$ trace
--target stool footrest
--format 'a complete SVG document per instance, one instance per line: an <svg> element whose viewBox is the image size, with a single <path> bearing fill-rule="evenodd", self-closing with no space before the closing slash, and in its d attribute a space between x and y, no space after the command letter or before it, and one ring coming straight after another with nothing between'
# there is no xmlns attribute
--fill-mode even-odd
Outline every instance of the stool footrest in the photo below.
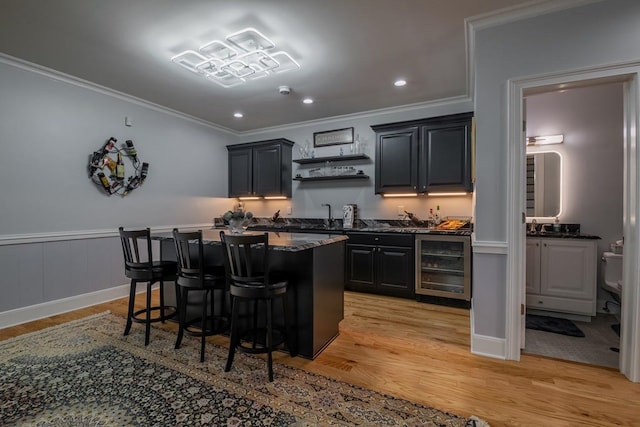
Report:
<svg viewBox="0 0 640 427"><path fill-rule="evenodd" d="M170 319L176 316L177 312L177 308L174 306L164 306L165 313L164 317L159 314L155 316L151 316L148 322L162 322ZM141 309L134 312L131 317L131 320L138 323L146 323L146 309ZM161 306L150 307L150 312L161 312Z"/></svg>

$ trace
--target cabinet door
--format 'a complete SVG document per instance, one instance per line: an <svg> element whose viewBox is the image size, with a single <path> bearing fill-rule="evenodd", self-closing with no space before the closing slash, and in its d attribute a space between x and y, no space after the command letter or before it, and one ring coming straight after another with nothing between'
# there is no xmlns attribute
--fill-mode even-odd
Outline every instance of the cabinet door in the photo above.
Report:
<svg viewBox="0 0 640 427"><path fill-rule="evenodd" d="M527 238L526 241L526 294L540 294L540 240Z"/></svg>
<svg viewBox="0 0 640 427"><path fill-rule="evenodd" d="M409 248L391 247L382 246L376 248L376 263L377 269L376 274L378 291L386 295L409 297L413 297L415 293L414 273L413 262L413 250Z"/></svg>
<svg viewBox="0 0 640 427"><path fill-rule="evenodd" d="M374 256L376 247L367 245L355 245L347 244L346 247L346 287L348 290L374 292L375 288Z"/></svg>
<svg viewBox="0 0 640 427"><path fill-rule="evenodd" d="M385 193L412 192L417 192L418 166L418 127L412 127L399 130L381 132L377 134L376 149L376 163L375 194Z"/></svg>
<svg viewBox="0 0 640 427"><path fill-rule="evenodd" d="M439 191L472 191L471 176L470 142L471 136L471 119L448 124L423 127L420 143L420 192Z"/></svg>
<svg viewBox="0 0 640 427"><path fill-rule="evenodd" d="M259 196L272 196L281 194L282 158L282 150L280 144L266 145L268 146L257 147L253 149L253 179L252 183L253 189L253 194Z"/></svg>
<svg viewBox="0 0 640 427"><path fill-rule="evenodd" d="M596 283L596 256L595 243L588 241L552 239L542 239L541 244L541 264L540 293L548 296L590 300L595 299Z"/></svg>
<svg viewBox="0 0 640 427"><path fill-rule="evenodd" d="M244 148L240 149L229 150L228 157L228 197L237 197L251 195L253 191L252 182L252 165L253 161L251 148Z"/></svg>

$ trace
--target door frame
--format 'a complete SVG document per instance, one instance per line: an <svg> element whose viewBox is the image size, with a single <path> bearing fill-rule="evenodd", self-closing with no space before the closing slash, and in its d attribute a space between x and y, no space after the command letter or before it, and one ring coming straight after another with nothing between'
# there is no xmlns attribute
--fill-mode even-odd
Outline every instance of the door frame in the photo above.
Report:
<svg viewBox="0 0 640 427"><path fill-rule="evenodd" d="M507 241L508 245L507 262L506 311L506 359L520 360L522 290L525 285L525 251L526 237L524 221L526 217L524 200L525 192L524 168L526 149L522 139L524 118L523 105L524 89L603 78L618 79L623 82L624 154L623 225L624 241L623 284L621 314L620 371L633 382L640 382L640 262L634 261L639 259L640 227L638 223L640 212L640 131L638 131L640 106L640 62L630 62L560 73L508 80L507 109L507 145L508 155L507 198Z"/></svg>

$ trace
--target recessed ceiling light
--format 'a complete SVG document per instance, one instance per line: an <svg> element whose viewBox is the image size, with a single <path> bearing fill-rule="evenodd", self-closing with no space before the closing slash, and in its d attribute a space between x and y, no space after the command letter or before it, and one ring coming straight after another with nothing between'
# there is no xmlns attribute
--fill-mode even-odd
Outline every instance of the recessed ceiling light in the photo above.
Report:
<svg viewBox="0 0 640 427"><path fill-rule="evenodd" d="M401 87L406 85L407 84L406 80L401 79L394 81L394 85L397 87Z"/></svg>
<svg viewBox="0 0 640 427"><path fill-rule="evenodd" d="M303 99L303 103L307 104L311 104L315 101L311 98L307 98L309 97Z"/></svg>
<svg viewBox="0 0 640 427"><path fill-rule="evenodd" d="M234 117L238 118L242 118L244 116L243 113L239 112L236 112L232 115L234 115Z"/></svg>

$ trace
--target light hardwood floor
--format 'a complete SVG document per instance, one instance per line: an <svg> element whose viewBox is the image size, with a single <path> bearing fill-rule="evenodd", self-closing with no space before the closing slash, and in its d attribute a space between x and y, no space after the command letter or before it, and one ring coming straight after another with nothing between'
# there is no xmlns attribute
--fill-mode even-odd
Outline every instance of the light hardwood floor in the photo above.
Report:
<svg viewBox="0 0 640 427"><path fill-rule="evenodd" d="M274 358L279 362L464 416L476 415L496 426L640 426L640 384L632 383L614 369L595 367L574 362L561 361L533 355L523 355L520 362L502 361L470 354L469 311L432 305L407 300L356 293L345 292L345 317L340 326L340 335L313 361L300 358L290 358L286 353L278 353ZM0 340L107 310L124 317L126 311L126 298L13 327L0 330ZM226 337L210 337L212 341L225 345L229 342ZM170 321L164 327L175 331L176 325Z"/></svg>

